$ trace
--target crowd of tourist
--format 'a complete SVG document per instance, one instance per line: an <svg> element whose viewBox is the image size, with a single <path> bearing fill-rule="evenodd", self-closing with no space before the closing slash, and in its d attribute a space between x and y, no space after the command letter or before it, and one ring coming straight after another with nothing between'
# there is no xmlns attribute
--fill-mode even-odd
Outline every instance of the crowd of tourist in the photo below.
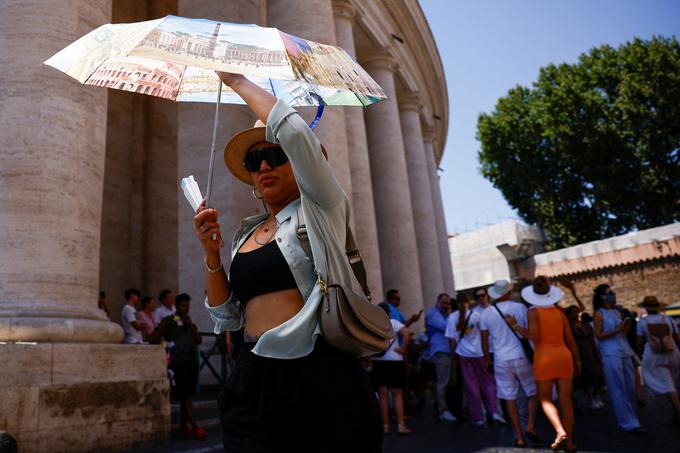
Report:
<svg viewBox="0 0 680 453"><path fill-rule="evenodd" d="M539 277L519 291L508 282L500 279L488 288L479 288L470 294L460 292L454 300L443 292L425 315L425 334L413 339L409 328L422 317L422 310L405 317L401 311L401 295L397 289L390 289L380 306L390 318L395 335L386 350L364 362L379 401L384 433L390 434L390 409L395 413L398 435L411 434L405 413L424 407L430 389L438 419L442 422L468 422L477 428L492 424L506 425L508 418L515 436L515 447L545 443L534 429L539 404L555 431L555 438L550 445L553 450L576 451L574 440L574 396L577 389L584 392L591 410L602 410L605 387L620 430L638 433L645 432L637 416L642 381L647 392L667 395L675 411L675 423L680 425L680 360L678 328L673 320L663 314L664 305L655 296L648 296L638 305L646 315L636 321L636 314L618 306L615 291L607 284L598 285L593 292L593 314L588 313L570 281L560 280L560 285L570 291L577 304L562 307L563 291L544 277ZM200 334L189 316L190 296L165 289L160 292L157 305L151 296L142 297L139 290L131 288L124 292L125 302L121 312L125 344L165 344L172 395L180 404L180 434L185 437L205 437L205 431L197 425L192 415L191 398L197 389ZM103 291L99 303L100 309L110 312ZM236 349L238 342L232 334L229 343Z"/></svg>
<svg viewBox="0 0 680 453"><path fill-rule="evenodd" d="M392 319L395 337L386 352L370 359L367 365L380 399L385 433L389 433L388 398L390 394L400 435L411 433L404 420L404 409L413 410L423 405L425 391L430 385L437 416L441 422L468 422L477 427L493 424L506 424L506 416L514 431L516 447L547 444L555 451L576 451L574 427L574 402L577 390L587 397L589 409L597 411L604 407L603 394L606 388L619 430L634 433L645 433L637 415L643 381L647 393L666 395L675 410L674 424L680 425L680 360L678 328L674 321L663 314L664 305L654 296L647 296L637 305L645 316L641 317L618 305L615 292L607 283L594 288L592 301L593 313L588 313L570 281L560 279L559 286L540 276L521 289L501 279L488 288L480 288L469 294L459 293L454 302L448 294L440 294L432 308L425 314L425 334L411 341L408 327L419 320L421 313L416 313L407 318L400 312L401 298L397 290L390 289L382 306ZM545 442L534 430L538 405L556 432L554 440ZM570 292L576 304L563 307L563 287Z"/></svg>

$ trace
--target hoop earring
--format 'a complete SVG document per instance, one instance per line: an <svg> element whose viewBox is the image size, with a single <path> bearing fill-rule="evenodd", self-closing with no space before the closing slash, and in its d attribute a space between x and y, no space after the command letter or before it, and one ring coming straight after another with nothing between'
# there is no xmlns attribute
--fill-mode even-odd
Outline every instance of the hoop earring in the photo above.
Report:
<svg viewBox="0 0 680 453"><path fill-rule="evenodd" d="M262 200L263 199L262 195L257 193L255 188L252 189L252 194L254 198L258 200Z"/></svg>

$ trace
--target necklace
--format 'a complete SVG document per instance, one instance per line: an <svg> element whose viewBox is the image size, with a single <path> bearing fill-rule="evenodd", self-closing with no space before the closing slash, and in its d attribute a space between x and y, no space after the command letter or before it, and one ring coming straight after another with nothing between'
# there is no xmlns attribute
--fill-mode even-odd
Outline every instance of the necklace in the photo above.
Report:
<svg viewBox="0 0 680 453"><path fill-rule="evenodd" d="M254 240L258 245L263 246L268 244L274 236L278 230L278 229L280 225L275 219L275 225L276 227L264 242L260 242L257 237L257 232L258 234L260 230L264 230L265 234L269 233L270 227L266 224L270 222L269 221L261 226L258 230L255 235L253 235Z"/></svg>

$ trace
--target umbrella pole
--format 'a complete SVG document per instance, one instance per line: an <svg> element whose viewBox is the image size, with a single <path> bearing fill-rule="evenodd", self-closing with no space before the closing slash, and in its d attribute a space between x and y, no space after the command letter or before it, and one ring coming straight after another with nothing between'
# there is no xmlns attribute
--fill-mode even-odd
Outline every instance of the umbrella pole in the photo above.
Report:
<svg viewBox="0 0 680 453"><path fill-rule="evenodd" d="M215 112L213 134L212 138L211 153L210 158L208 179L206 193L206 208L211 206L210 202L212 189L213 172L214 166L215 151L216 137L218 128L219 118L219 109L221 98L222 87L222 83L220 79L217 97Z"/></svg>

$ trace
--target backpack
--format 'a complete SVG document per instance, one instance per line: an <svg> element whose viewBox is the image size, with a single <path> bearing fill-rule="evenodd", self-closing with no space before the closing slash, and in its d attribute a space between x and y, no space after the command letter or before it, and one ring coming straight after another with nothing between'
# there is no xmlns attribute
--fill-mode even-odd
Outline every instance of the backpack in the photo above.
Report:
<svg viewBox="0 0 680 453"><path fill-rule="evenodd" d="M675 350L675 345L672 336L673 331L666 321L662 323L648 323L647 326L649 344L653 352L658 353L668 353Z"/></svg>

